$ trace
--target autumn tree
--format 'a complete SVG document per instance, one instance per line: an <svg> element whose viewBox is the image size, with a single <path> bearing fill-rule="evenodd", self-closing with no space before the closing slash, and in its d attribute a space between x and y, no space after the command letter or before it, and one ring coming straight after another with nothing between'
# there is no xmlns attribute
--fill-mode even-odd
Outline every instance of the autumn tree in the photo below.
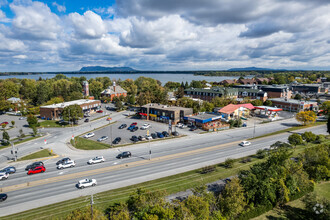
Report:
<svg viewBox="0 0 330 220"><path fill-rule="evenodd" d="M312 111L303 111L296 114L296 120L300 122L304 125L311 124L309 123L314 123L316 120L316 114Z"/></svg>

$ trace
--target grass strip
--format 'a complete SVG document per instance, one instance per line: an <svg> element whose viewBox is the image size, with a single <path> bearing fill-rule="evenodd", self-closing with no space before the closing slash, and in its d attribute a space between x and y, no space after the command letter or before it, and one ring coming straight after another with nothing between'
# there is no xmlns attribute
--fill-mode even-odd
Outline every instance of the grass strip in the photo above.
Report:
<svg viewBox="0 0 330 220"><path fill-rule="evenodd" d="M288 132L298 130L307 128L315 126L323 125L327 123L325 122L316 122L313 124L302 126L303 125L292 127L285 129L270 133L265 134L263 135L248 139L248 140L252 140L256 139L270 136L279 134Z"/></svg>
<svg viewBox="0 0 330 220"><path fill-rule="evenodd" d="M75 143L74 144L72 139L71 142L71 143L75 148L85 150L93 150L108 149L112 147L108 144L103 143L95 141L80 137L76 137L75 139Z"/></svg>
<svg viewBox="0 0 330 220"><path fill-rule="evenodd" d="M201 169L186 172L179 174L158 179L122 188L107 191L96 194L94 196L95 207L103 211L110 205L116 202L124 201L138 188L143 188L152 191L161 190L165 190L168 195L190 189L201 184L205 184L236 175L238 174L240 170L244 170L249 169L249 167L256 163L264 161L266 159L258 159L254 156L250 156L252 162L244 163L240 162L247 157L235 159L234 167L230 169L224 168L223 164L218 164L215 171L210 173L204 174L200 173ZM80 208L89 205L89 196L85 196L74 199L30 210L1 218L3 219L59 219L63 218L71 211L77 208ZM315 146L316 144L309 143L305 145L300 145L296 147L292 156L296 156L306 148ZM325 143L330 143L328 139Z"/></svg>
<svg viewBox="0 0 330 220"><path fill-rule="evenodd" d="M34 153L27 155L19 159L18 160L18 161L22 161L27 160L36 159L46 157L54 156L57 155L48 150L50 149L44 149L39 151L38 151Z"/></svg>

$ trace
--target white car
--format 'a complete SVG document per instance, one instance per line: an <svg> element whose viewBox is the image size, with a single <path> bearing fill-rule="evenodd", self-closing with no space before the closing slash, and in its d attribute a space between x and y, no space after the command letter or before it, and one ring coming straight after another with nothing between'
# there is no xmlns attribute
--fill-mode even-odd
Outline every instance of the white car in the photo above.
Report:
<svg viewBox="0 0 330 220"><path fill-rule="evenodd" d="M3 180L8 179L9 175L8 173L0 173L0 180Z"/></svg>
<svg viewBox="0 0 330 220"><path fill-rule="evenodd" d="M101 142L108 139L108 136L103 136L100 138L96 140L99 142Z"/></svg>
<svg viewBox="0 0 330 220"><path fill-rule="evenodd" d="M148 140L152 140L153 138L149 135L147 135L144 137Z"/></svg>
<svg viewBox="0 0 330 220"><path fill-rule="evenodd" d="M251 143L247 141L244 141L239 144L239 145L244 147L247 146L251 145Z"/></svg>
<svg viewBox="0 0 330 220"><path fill-rule="evenodd" d="M57 168L58 169L70 168L75 166L75 161L71 160L70 160L66 162L58 165Z"/></svg>
<svg viewBox="0 0 330 220"><path fill-rule="evenodd" d="M82 189L86 187L95 186L97 183L98 182L94 179L82 179L84 180L80 180L78 183L78 188Z"/></svg>
<svg viewBox="0 0 330 220"><path fill-rule="evenodd" d="M144 126L140 126L142 127L139 129L144 130L145 130L149 128L150 128L151 125L146 123L144 124L142 125Z"/></svg>
<svg viewBox="0 0 330 220"><path fill-rule="evenodd" d="M89 160L87 163L89 164L93 164L100 163L104 162L105 160L103 156L98 156L94 158Z"/></svg>
<svg viewBox="0 0 330 220"><path fill-rule="evenodd" d="M185 124L179 123L176 125L176 127L181 128L186 128L187 126Z"/></svg>
<svg viewBox="0 0 330 220"><path fill-rule="evenodd" d="M86 134L84 137L87 138L93 137L95 134L91 132L91 133Z"/></svg>

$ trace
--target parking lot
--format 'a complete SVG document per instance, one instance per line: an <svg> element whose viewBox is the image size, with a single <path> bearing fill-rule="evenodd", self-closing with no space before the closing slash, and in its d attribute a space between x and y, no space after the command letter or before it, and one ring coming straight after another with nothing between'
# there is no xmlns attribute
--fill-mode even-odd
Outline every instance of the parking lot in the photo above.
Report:
<svg viewBox="0 0 330 220"><path fill-rule="evenodd" d="M11 139L16 138L18 135L19 137L19 130L22 129L24 134L27 135L32 133L32 129L28 127L28 124L26 118L22 119L24 120L18 120L23 116L18 116L10 115L2 114L4 115L0 115L0 123L7 122L9 123L7 124L6 128L5 128L9 135ZM15 125L12 127L11 121L15 121ZM2 127L0 127L1 131L3 131ZM2 139L2 135L0 138L1 139Z"/></svg>
<svg viewBox="0 0 330 220"><path fill-rule="evenodd" d="M151 125L149 129L149 136L152 133L167 131L168 133L168 124L158 122L143 120L131 117L126 118L121 120L115 123L101 129L92 132L96 135L88 139L96 141L103 136L108 136L107 140L102 141L102 143L110 144L115 138L120 137L121 139L120 145L134 143L130 140L133 135L137 136L141 136L145 137L147 134L147 130L142 130L141 128L143 124L147 123ZM197 132L195 131L193 132L189 131L189 128L180 129L173 126L172 131L177 131L181 135L191 135ZM138 130L133 132L127 129L133 122L137 123ZM120 124L126 124L127 128L119 129Z"/></svg>

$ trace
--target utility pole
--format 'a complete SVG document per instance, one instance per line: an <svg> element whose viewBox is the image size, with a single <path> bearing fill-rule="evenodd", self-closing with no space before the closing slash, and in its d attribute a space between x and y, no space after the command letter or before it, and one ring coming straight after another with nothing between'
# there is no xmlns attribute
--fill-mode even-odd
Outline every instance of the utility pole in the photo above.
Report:
<svg viewBox="0 0 330 220"><path fill-rule="evenodd" d="M256 128L255 121L256 119L255 114L253 114L254 118L254 126L253 135L253 139L255 136L255 126Z"/></svg>
<svg viewBox="0 0 330 220"><path fill-rule="evenodd" d="M109 121L110 135L110 146L112 146L112 129L111 122L112 118L109 117L110 120Z"/></svg>
<svg viewBox="0 0 330 220"><path fill-rule="evenodd" d="M151 152L150 141L149 134L149 130L147 130L148 142L149 142L148 146L149 144L149 160L151 160Z"/></svg>
<svg viewBox="0 0 330 220"><path fill-rule="evenodd" d="M10 143L12 147L12 151L11 152L14 158L15 163L17 160L17 149L15 149L13 142L10 142Z"/></svg>
<svg viewBox="0 0 330 220"><path fill-rule="evenodd" d="M90 202L91 208L91 220L93 220L93 206L94 202L93 199L93 195L92 193Z"/></svg>

